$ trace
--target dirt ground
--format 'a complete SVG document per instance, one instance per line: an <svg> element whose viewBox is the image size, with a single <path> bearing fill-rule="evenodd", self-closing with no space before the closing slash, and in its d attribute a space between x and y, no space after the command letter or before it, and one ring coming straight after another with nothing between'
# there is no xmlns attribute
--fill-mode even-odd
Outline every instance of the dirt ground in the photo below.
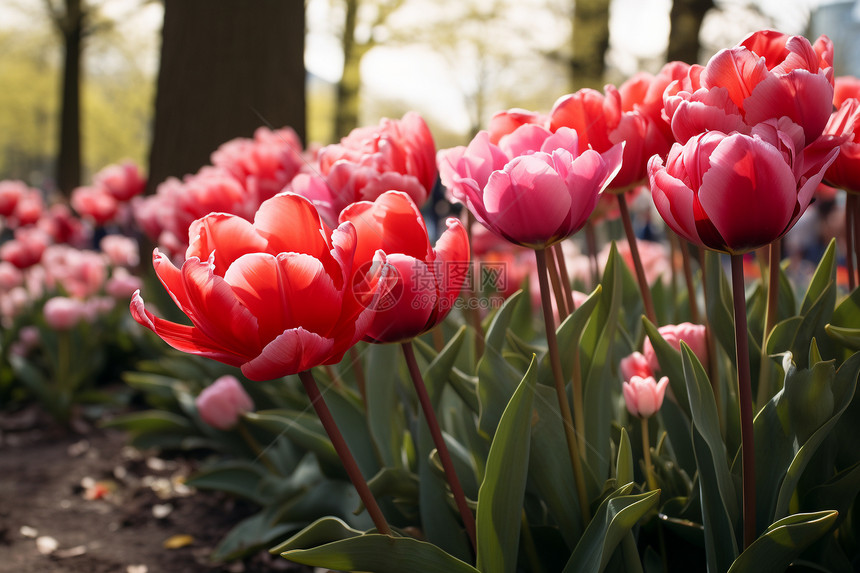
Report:
<svg viewBox="0 0 860 573"><path fill-rule="evenodd" d="M76 433L53 425L35 410L24 410L13 415L0 413L0 573L158 573L213 572L248 573L268 571L310 572L264 551L241 562L217 565L208 558L214 548L231 527L254 509L219 493L190 490L181 480L192 472L198 461L187 458L162 458L127 447L123 433L81 425Z"/></svg>

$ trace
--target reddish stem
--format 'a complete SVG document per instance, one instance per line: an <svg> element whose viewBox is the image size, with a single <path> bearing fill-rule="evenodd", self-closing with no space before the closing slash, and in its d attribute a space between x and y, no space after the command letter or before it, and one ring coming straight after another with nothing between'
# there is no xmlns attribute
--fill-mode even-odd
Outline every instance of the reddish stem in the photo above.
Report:
<svg viewBox="0 0 860 573"><path fill-rule="evenodd" d="M846 255L846 264L849 287L849 291L853 291L856 286L856 281L854 267L854 254L855 240L857 233L855 229L857 222L855 218L854 197L851 193L847 193L845 209L845 233Z"/></svg>
<svg viewBox="0 0 860 573"><path fill-rule="evenodd" d="M392 532L354 458L321 394L311 371L307 370L299 373L299 377L309 398L343 465L361 500L368 512L379 533L392 536Z"/></svg>
<svg viewBox="0 0 860 573"><path fill-rule="evenodd" d="M550 281L556 302L559 324L568 316L570 311L568 310L565 295L563 293L553 248L551 247L545 250Z"/></svg>
<svg viewBox="0 0 860 573"><path fill-rule="evenodd" d="M617 196L622 221L633 261L637 280L643 300L644 308L646 316L654 325L658 324L649 286L648 285L638 248L637 241L633 228L630 213L626 201L626 197L624 193L619 193Z"/></svg>
<svg viewBox="0 0 860 573"><path fill-rule="evenodd" d="M562 243L557 243L552 247L555 251L555 256L561 280L567 303L568 310L568 314L573 313L575 306L571 284L570 275L567 268L563 250Z"/></svg>
<svg viewBox="0 0 860 573"><path fill-rule="evenodd" d="M411 341L406 341L401 344L411 377L435 446L456 502L460 514L473 547L476 551L476 532L475 519L469 507L462 487L455 470L451 456L445 442L419 367L417 363Z"/></svg>
<svg viewBox="0 0 860 573"><path fill-rule="evenodd" d="M741 428L742 456L743 525L743 534L744 548L748 547L756 538L755 461L751 381L743 264L743 255L733 255L731 257L733 298L735 321L736 355Z"/></svg>

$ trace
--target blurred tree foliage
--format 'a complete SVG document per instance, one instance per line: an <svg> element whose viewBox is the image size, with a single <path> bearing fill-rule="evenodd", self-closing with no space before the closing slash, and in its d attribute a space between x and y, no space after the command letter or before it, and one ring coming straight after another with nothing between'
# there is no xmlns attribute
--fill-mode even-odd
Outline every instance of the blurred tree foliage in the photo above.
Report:
<svg viewBox="0 0 860 573"><path fill-rule="evenodd" d="M48 189L55 189L53 165L58 152L60 50L46 23L34 21L33 26L25 29L0 30L0 119L0 179L21 179ZM134 38L120 36L117 32L109 31L102 35L93 47L92 57L88 63L88 80L82 87L82 155L84 159L82 181L86 182L92 174L104 166L127 158L145 166L154 79L144 71L137 60L141 49Z"/></svg>

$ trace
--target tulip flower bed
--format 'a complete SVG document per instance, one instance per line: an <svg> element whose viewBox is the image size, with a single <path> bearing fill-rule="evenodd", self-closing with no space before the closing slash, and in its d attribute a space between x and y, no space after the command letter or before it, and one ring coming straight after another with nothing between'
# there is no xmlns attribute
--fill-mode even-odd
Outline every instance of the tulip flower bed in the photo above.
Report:
<svg viewBox="0 0 860 573"><path fill-rule="evenodd" d="M564 95L547 114L515 109L501 112L465 146L437 151L425 122L415 113L356 130L338 144L309 153L289 129L226 142L197 174L163 182L154 195L137 199L130 168L112 168L73 196L72 207L100 230L113 230L88 257L104 261L123 289L133 282L121 241L141 230L158 245L151 259L155 278L131 293L130 314L82 316L80 306L102 288L106 271L79 293L72 278L49 280L58 266L34 217L30 190L0 186L0 207L18 229L2 250L6 274L23 267L2 300L22 300L5 324L0 393L38 398L61 420L117 364L127 385L151 407L114 417L102 425L125 429L136 447L206 452L207 462L185 485L237 495L255 508L224 537L211 557L231 561L266 549L294 563L346 571L435 572L856 570L860 554L856 509L860 485L860 398L854 398L860 372L860 207L857 182L858 81L834 77L832 43L764 30L715 55L704 67L670 62L655 76L639 74L621 86ZM812 206L823 182L846 190L844 241L831 240L812 271L801 281L781 250L782 240ZM636 237L631 204L643 199L642 186L649 188L668 248ZM114 361L73 363L103 333L126 354ZM462 216L434 224L427 201L439 181Z"/></svg>

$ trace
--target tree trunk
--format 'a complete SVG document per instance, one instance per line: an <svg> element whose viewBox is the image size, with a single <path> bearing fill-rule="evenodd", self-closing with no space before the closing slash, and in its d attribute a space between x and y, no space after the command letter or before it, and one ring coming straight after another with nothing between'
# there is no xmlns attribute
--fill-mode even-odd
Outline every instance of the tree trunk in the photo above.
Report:
<svg viewBox="0 0 860 573"><path fill-rule="evenodd" d="M209 156L219 145L235 137L248 137L261 125L277 128L291 126L304 141L306 126L304 47L305 21L305 2L291 0L165 0L160 69L158 78L154 127L149 170L149 193L167 177L193 173L209 162Z"/></svg>
<svg viewBox="0 0 860 573"><path fill-rule="evenodd" d="M670 15L670 29L667 53L667 61L681 61L691 64L698 63L701 46L699 36L703 20L707 12L715 6L713 0L673 0Z"/></svg>
<svg viewBox="0 0 860 573"><path fill-rule="evenodd" d="M604 76L606 68L605 56L609 46L609 16L610 0L575 0L572 21L572 56L570 62L570 72L571 92L586 87L602 89L604 84Z"/></svg>
<svg viewBox="0 0 860 573"><path fill-rule="evenodd" d="M63 38L64 46L64 66L63 71L59 146L56 173L58 189L67 196L81 183L81 144L80 121L80 94L81 58L84 21L84 14L80 0L66 0L66 10L65 17L54 22Z"/></svg>
<svg viewBox="0 0 860 573"><path fill-rule="evenodd" d="M361 58L367 50L355 43L355 32L359 0L345 0L346 11L342 39L342 47L344 59L343 70L341 80L337 83L336 96L334 131L335 140L342 138L358 125L360 81L360 66Z"/></svg>

